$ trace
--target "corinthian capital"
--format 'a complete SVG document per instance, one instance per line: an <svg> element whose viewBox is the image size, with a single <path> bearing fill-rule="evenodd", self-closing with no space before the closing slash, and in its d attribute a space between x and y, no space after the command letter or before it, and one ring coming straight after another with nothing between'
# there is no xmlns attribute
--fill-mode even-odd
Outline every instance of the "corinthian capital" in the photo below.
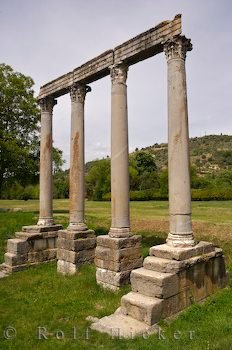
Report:
<svg viewBox="0 0 232 350"><path fill-rule="evenodd" d="M49 112L51 115L53 111L53 107L57 104L57 100L56 100L52 97L45 97L47 98L43 98L38 101L38 102L40 106L41 112Z"/></svg>
<svg viewBox="0 0 232 350"><path fill-rule="evenodd" d="M78 84L74 84L71 88L70 91L70 95L72 103L77 101L81 103L84 103L85 99L86 93L91 91L91 88L89 86L85 85Z"/></svg>
<svg viewBox="0 0 232 350"><path fill-rule="evenodd" d="M126 84L127 77L128 67L126 64L122 63L118 64L117 64L110 67L110 72L112 84Z"/></svg>
<svg viewBox="0 0 232 350"><path fill-rule="evenodd" d="M188 39L184 36L180 36L173 38L169 39L163 43L163 46L167 61L170 61L171 59L175 59L179 58L185 60L187 51L191 51L192 49L191 39Z"/></svg>

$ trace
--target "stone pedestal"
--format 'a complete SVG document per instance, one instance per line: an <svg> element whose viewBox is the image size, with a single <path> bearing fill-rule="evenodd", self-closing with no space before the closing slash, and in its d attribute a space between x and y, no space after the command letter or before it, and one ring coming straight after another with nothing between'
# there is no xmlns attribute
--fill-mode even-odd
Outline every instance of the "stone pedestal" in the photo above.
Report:
<svg viewBox="0 0 232 350"><path fill-rule="evenodd" d="M96 275L97 283L108 289L115 290L119 289L121 285L129 282L130 276L131 271L142 266L143 259L141 255L141 236L137 235L132 236L123 238L114 238L107 235L97 236L97 246L95 254L95 264L97 268Z"/></svg>
<svg viewBox="0 0 232 350"><path fill-rule="evenodd" d="M95 232L92 230L84 230L79 232L70 230L59 230L59 236L57 242L57 260L58 258L57 267L57 271L62 274L66 275L70 275L75 274L80 266L87 263L93 263L95 254L96 241Z"/></svg>
<svg viewBox="0 0 232 350"><path fill-rule="evenodd" d="M201 242L195 246L187 248L175 248L166 244L150 248L150 256L146 258L143 263L143 267L132 271L131 276L131 283L132 291L121 298L121 306L116 313L108 317L103 318L92 325L93 328L111 334L116 324L121 336L129 334L128 325L128 321L130 324L130 334L137 335L142 331L149 332L153 330L156 323L179 312L194 303L202 301L210 295L214 293L219 289L225 287L228 282L228 277L225 267L225 259L222 250L213 246L211 243ZM136 327L134 329L132 319L141 324L135 323ZM118 323L119 316L121 321L121 327Z"/></svg>
<svg viewBox="0 0 232 350"><path fill-rule="evenodd" d="M5 261L3 265L8 271L12 272L21 270L25 269L30 266L50 261L56 259L57 251L57 242L58 232L62 227L62 225L40 226L34 225L36 226L24 226L21 232L16 232L15 237L17 238L8 239L7 244L7 253L4 254Z"/></svg>

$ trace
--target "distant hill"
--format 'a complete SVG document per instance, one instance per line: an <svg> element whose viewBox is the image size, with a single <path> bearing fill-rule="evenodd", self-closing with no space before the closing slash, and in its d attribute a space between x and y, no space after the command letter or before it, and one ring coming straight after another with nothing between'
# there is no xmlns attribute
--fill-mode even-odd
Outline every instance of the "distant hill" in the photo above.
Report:
<svg viewBox="0 0 232 350"><path fill-rule="evenodd" d="M198 174L203 174L215 172L222 170L228 169L232 169L232 135L206 135L208 136L190 138L190 153L191 165L195 166ZM155 156L156 164L159 169L167 168L168 162L168 145L164 143L159 144L157 143L152 146L147 147L141 149L151 152Z"/></svg>

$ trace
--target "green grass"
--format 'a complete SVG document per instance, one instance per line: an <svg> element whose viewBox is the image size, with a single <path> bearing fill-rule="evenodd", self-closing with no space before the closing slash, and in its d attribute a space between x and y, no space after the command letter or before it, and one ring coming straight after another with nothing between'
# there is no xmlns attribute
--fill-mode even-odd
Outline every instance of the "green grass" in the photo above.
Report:
<svg viewBox="0 0 232 350"><path fill-rule="evenodd" d="M161 323L163 338L156 335L151 336L147 339L141 338L127 340L119 339L113 339L109 336L90 330L87 340L85 332L90 324L86 319L88 315L99 317L111 314L120 304L121 296L131 289L128 285L117 293L103 290L95 282L95 266L85 266L74 276L66 277L56 274L56 263L49 263L10 275L7 279L0 279L0 349L26 349L30 350L39 349L126 349L130 350L179 349L209 350L224 349L232 349L232 291L231 286L210 297L203 305L194 305L171 321ZM224 248L228 264L228 268L232 271L232 217L231 202L202 202L193 204L193 213L194 223L199 230L196 237L211 240ZM157 223L161 229L166 226L168 207L167 202L137 202L131 204L131 212L133 232L143 234L143 251L145 256L150 246L164 242L166 235L165 230L155 231ZM0 211L0 259L3 260L6 239L14 235L14 231L19 231L22 225L35 224L38 217L38 202L0 201L0 207L11 208L20 207L25 211L18 213L10 212L4 213ZM86 215L88 225L96 230L98 234L107 233L110 225L110 203L86 202ZM66 226L68 220L68 202L59 200L54 202L56 221ZM16 339L4 339L4 330L10 326L15 327L17 334ZM38 339L38 327L46 327L48 334L48 339ZM57 330L63 330L65 339L56 339ZM76 327L76 340L73 336L73 327ZM209 235L214 228L217 234ZM192 341L190 337L190 331L194 332ZM203 226L205 231L201 232Z"/></svg>

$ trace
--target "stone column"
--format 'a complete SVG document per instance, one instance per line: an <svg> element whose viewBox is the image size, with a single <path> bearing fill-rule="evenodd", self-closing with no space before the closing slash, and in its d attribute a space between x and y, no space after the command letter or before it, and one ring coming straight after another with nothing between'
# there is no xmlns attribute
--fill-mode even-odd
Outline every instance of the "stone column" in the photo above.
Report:
<svg viewBox="0 0 232 350"><path fill-rule="evenodd" d="M85 194L84 175L85 171L84 150L84 105L86 93L92 90L89 86L74 84L71 88L70 94L71 98L71 138L70 161L70 184L69 188L70 210L70 222L67 230L60 230L59 233L57 243L57 271L65 275L75 274L82 265L87 263L91 263L94 261L96 242L95 231L88 229L85 223L85 215L84 211L85 203Z"/></svg>
<svg viewBox="0 0 232 350"><path fill-rule="evenodd" d="M52 179L53 175L52 170L52 164L53 160L52 153L52 117L53 107L58 102L51 97L43 98L39 102L41 109L41 130L40 153L40 211L39 220L37 225L42 226L49 226L54 224L53 215L53 192L52 185L53 187Z"/></svg>
<svg viewBox="0 0 232 350"><path fill-rule="evenodd" d="M188 118L186 80L185 62L186 52L192 49L191 41L183 36L171 39L164 43L164 50L168 64L168 159L169 181L169 203L170 225L170 232L167 239L167 244L176 247L189 247L195 244L192 230L191 215L191 195L190 172L189 143Z"/></svg>
<svg viewBox="0 0 232 350"><path fill-rule="evenodd" d="M70 160L70 193L69 197L70 201L70 222L67 230L78 231L82 231L88 229L84 222L85 191L84 178L85 167L84 150L84 107L85 97L87 92L91 91L91 88L89 86L79 85L74 85L71 89L71 137Z"/></svg>
<svg viewBox="0 0 232 350"><path fill-rule="evenodd" d="M132 235L130 229L129 202L129 165L128 142L128 127L127 104L127 88L126 83L128 67L125 64L121 63L112 67L111 68L112 94L111 111L111 196L112 224L108 235L97 236L97 245L95 253L96 275L96 279L97 283L108 289L115 290L119 289L122 285L129 282L131 271L142 266L143 259L141 253L141 236L137 235Z"/></svg>
<svg viewBox="0 0 232 350"><path fill-rule="evenodd" d="M124 64L121 64L111 67L112 94L111 107L111 199L112 223L109 235L111 237L126 237L130 236L129 198L129 165L128 142L128 123L127 100L127 87L126 83L128 67Z"/></svg>

